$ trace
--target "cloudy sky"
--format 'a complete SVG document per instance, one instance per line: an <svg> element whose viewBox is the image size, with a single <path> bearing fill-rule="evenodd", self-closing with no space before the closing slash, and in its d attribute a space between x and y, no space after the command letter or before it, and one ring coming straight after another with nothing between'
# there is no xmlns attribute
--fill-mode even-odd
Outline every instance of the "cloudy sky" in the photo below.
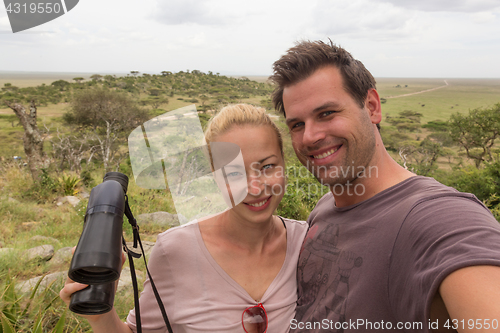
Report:
<svg viewBox="0 0 500 333"><path fill-rule="evenodd" d="M162 71L198 70L218 72L228 75L269 75L272 70L272 63L299 39L324 40L328 38L349 50L354 57L362 61L375 77L428 77L451 78L459 77L500 78L500 0L251 0L81 0L73 10L52 21L24 32L12 34L5 7L0 7L0 71L32 71L110 73L127 73L133 70L153 74Z"/></svg>

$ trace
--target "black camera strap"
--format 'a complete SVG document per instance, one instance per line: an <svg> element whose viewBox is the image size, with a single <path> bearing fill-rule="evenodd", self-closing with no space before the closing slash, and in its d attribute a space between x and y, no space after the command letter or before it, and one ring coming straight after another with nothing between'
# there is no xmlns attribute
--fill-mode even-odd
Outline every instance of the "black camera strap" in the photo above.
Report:
<svg viewBox="0 0 500 333"><path fill-rule="evenodd" d="M133 233L133 248L137 249L137 245L139 245L141 250L145 265L152 289L169 333L173 333L165 308L162 302L147 265L146 258L142 243L140 239L139 231L139 227L136 220L133 215L128 202L128 196L125 196L125 215L132 227ZM134 298L137 332L142 333L141 319L140 315L139 296L137 281L133 259L141 257L141 253L136 253L128 249L125 241L123 237L122 239L124 250L128 256L134 293Z"/></svg>

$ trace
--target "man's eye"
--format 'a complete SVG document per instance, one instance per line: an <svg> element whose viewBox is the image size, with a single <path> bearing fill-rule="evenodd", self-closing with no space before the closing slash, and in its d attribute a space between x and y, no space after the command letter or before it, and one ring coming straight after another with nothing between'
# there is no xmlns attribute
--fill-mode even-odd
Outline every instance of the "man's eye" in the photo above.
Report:
<svg viewBox="0 0 500 333"><path fill-rule="evenodd" d="M302 122L299 122L295 123L289 128L293 130L294 129L296 129L303 126L305 124Z"/></svg>
<svg viewBox="0 0 500 333"><path fill-rule="evenodd" d="M337 111L326 111L324 112L323 112L319 115L322 117L326 117L336 112Z"/></svg>
<svg viewBox="0 0 500 333"><path fill-rule="evenodd" d="M261 168L264 170L272 168L274 165L272 164L268 164L266 165L265 165Z"/></svg>

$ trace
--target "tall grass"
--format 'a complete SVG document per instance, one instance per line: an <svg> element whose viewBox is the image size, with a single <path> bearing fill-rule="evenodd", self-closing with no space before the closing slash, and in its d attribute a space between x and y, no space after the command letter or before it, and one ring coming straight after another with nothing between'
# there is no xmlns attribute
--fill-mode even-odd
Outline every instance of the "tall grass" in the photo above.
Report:
<svg viewBox="0 0 500 333"><path fill-rule="evenodd" d="M0 286L0 316L1 320L0 327L0 333L19 333L30 332L34 333L51 332L57 333L70 332L76 332L81 325L77 321L76 325L70 325L72 330L65 328L67 320L70 322L75 321L73 318L67 319L66 311L59 303L58 289L62 284L55 281L44 289L39 291L42 278L37 282L30 295L24 297L17 292L15 284L16 280L11 278L10 275L4 276L3 282Z"/></svg>
<svg viewBox="0 0 500 333"><path fill-rule="evenodd" d="M15 288L16 283L57 271L68 270L68 264L58 265L43 261L29 261L22 255L22 251L46 243L42 241L35 242L31 240L33 236L39 235L58 239L50 243L57 250L63 247L76 245L81 233L88 199L82 199L76 208L68 204L56 205L57 199L69 192L90 193L92 187L102 182L104 172L98 168L87 168L86 178L76 182L75 175L67 175L66 183L58 181L59 175L49 172L45 173L45 189L33 182L27 168L15 163L0 163L0 215L2 219L0 226L0 245L5 248L15 248L14 252L0 253L0 306L1 316L0 333L15 332L91 332L90 325L80 317L66 310L66 306L59 298L58 294L63 285L63 281L56 281L44 290L33 291L30 295L21 295ZM175 212L171 197L168 191L146 190L139 188L131 175L128 190L128 194L131 207L135 216L156 211ZM118 314L123 321L134 305L130 289L116 294L115 303ZM155 241L158 233L165 231L162 227L147 225L141 227L141 239ZM125 239L132 241L131 227L125 221L124 226ZM145 272L143 260L136 262L136 269ZM131 174L125 164L122 171Z"/></svg>

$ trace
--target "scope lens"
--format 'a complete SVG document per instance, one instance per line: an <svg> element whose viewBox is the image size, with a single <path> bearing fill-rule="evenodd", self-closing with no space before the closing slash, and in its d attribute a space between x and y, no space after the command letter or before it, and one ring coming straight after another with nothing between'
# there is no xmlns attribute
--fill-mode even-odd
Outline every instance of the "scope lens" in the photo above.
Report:
<svg viewBox="0 0 500 333"><path fill-rule="evenodd" d="M70 277L74 280L81 283L94 284L101 284L110 282L115 281L119 278L119 272L103 268L95 267L84 267L86 268L81 268L77 270L73 271Z"/></svg>
<svg viewBox="0 0 500 333"><path fill-rule="evenodd" d="M118 182L122 187L125 193L127 192L129 179L128 178L125 174L118 172L110 172L106 173L103 179L103 182L109 180L114 180Z"/></svg>
<svg viewBox="0 0 500 333"><path fill-rule="evenodd" d="M90 315L101 314L109 312L112 308L112 307L107 304L99 303L91 303L89 302L85 303L83 302L79 304L73 304L70 309L71 311L79 314Z"/></svg>
<svg viewBox="0 0 500 333"><path fill-rule="evenodd" d="M69 309L76 313L94 315L108 312L113 308L114 299L115 283L107 283L109 284L94 285L90 285L86 288L73 294L70 302Z"/></svg>

